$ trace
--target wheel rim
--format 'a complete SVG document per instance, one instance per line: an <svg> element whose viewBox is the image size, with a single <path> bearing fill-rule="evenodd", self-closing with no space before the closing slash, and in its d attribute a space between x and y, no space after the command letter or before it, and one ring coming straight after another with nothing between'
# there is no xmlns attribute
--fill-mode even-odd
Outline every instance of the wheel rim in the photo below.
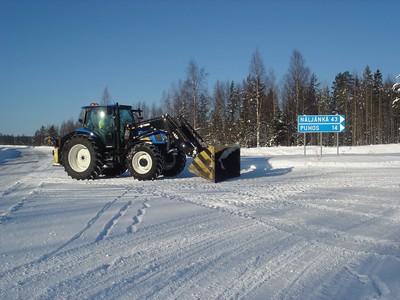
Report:
<svg viewBox="0 0 400 300"><path fill-rule="evenodd" d="M139 151L133 156L132 161L132 165L135 171L140 174L145 174L149 172L152 169L153 163L151 156L146 152L142 151Z"/></svg>
<svg viewBox="0 0 400 300"><path fill-rule="evenodd" d="M73 146L70 150L68 154L68 160L71 167L75 172L83 172L87 170L91 162L91 156L89 150L84 145L78 144Z"/></svg>

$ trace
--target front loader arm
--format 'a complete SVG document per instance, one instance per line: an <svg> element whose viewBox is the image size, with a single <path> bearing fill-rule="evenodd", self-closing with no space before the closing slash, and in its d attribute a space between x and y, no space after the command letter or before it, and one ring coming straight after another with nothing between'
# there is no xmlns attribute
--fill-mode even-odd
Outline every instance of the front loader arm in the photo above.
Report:
<svg viewBox="0 0 400 300"><path fill-rule="evenodd" d="M194 158L192 163L189 167L189 171L194 174L201 177L214 182L219 182L230 178L239 177L240 175L240 150L239 146L204 146L204 141L197 132L183 117L173 118L168 115L162 116L163 129L169 133L172 146L184 152L185 154ZM158 119L155 123L160 121Z"/></svg>
<svg viewBox="0 0 400 300"><path fill-rule="evenodd" d="M148 120L144 122L144 125L148 125L155 129L159 129L164 131L168 133L169 139L167 149L179 149L187 155L193 157L205 149L203 142L200 136L188 123L183 117L173 118L168 114L161 117Z"/></svg>

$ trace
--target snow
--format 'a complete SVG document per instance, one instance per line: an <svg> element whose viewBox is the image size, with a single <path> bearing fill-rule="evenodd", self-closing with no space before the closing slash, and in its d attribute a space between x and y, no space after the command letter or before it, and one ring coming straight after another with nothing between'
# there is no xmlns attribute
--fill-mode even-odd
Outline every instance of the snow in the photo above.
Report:
<svg viewBox="0 0 400 300"><path fill-rule="evenodd" d="M0 147L0 299L285 299L400 299L400 144L375 146L349 147L332 148L324 147L309 146L305 157L303 147L241 149L241 177L215 184L194 176L185 169L179 177L140 183L126 174L119 178L102 178L92 181L77 181L69 178L62 168L52 165L51 147Z"/></svg>

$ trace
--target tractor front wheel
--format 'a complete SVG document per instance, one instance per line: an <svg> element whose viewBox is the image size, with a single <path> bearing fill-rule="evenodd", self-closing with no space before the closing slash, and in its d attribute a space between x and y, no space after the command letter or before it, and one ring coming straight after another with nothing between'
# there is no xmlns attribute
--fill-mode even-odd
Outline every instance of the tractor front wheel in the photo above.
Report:
<svg viewBox="0 0 400 300"><path fill-rule="evenodd" d="M129 151L126 159L127 167L129 171L133 177L139 180L153 180L157 178L161 173L163 168L163 158L158 148L152 144L141 143L135 146Z"/></svg>
<svg viewBox="0 0 400 300"><path fill-rule="evenodd" d="M88 137L80 135L74 135L66 142L63 148L62 155L62 159L65 170L72 178L80 180L89 179L94 179L98 177L101 172L102 164L101 156L99 148L93 140Z"/></svg>

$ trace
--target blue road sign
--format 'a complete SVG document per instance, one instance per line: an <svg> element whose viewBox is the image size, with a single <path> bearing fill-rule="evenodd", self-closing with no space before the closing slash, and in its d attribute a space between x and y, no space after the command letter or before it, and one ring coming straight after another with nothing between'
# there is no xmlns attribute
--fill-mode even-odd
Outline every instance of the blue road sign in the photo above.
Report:
<svg viewBox="0 0 400 300"><path fill-rule="evenodd" d="M324 132L345 132L345 115L303 115L298 117L298 133L310 133L315 132L313 133Z"/></svg>

